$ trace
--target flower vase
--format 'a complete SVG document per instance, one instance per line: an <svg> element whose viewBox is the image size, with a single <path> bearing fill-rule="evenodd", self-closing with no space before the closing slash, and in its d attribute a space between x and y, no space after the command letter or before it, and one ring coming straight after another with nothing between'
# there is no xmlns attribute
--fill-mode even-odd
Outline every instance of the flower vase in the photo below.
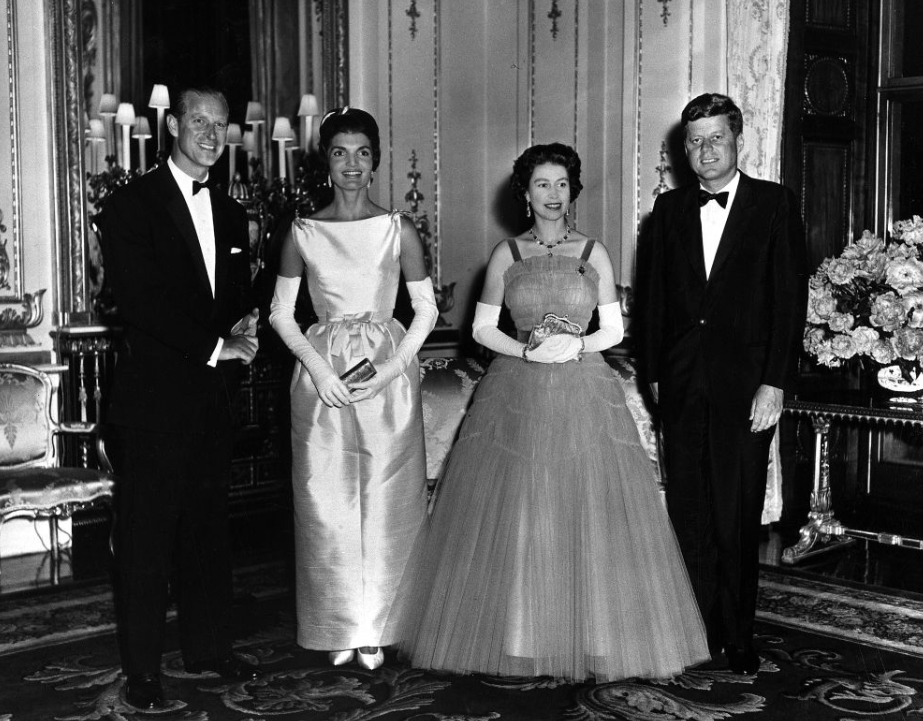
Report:
<svg viewBox="0 0 923 721"><path fill-rule="evenodd" d="M912 380L907 380L903 375L899 366L891 365L880 368L875 379L889 402L904 404L923 404L923 373L918 373L912 376Z"/></svg>

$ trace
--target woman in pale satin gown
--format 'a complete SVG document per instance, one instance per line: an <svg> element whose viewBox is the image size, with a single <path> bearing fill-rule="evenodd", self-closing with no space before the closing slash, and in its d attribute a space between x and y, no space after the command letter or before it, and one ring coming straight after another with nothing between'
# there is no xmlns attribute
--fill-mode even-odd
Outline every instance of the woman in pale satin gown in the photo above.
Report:
<svg viewBox="0 0 923 721"><path fill-rule="evenodd" d="M395 625L401 652L416 667L488 674L610 680L636 676L667 677L709 657L703 625L684 564L648 459L616 375L599 353L622 340L623 329L612 267L606 247L567 224L567 211L580 190L580 159L572 149L558 143L531 147L515 162L512 185L534 223L528 231L498 244L491 255L473 329L475 339L498 354L479 384L437 489L433 511L415 544L389 625ZM580 335L555 334L533 349L526 344L531 330L548 313L564 316L581 327ZM507 304L518 334L512 338L496 327L502 303ZM598 311L599 330L585 335L594 308Z"/></svg>
<svg viewBox="0 0 923 721"><path fill-rule="evenodd" d="M295 525L297 643L304 648L327 650L334 666L356 659L365 668L377 668L383 661L382 647L393 642L384 627L415 535L426 512L424 439L417 353L434 325L437 314L432 284L426 273L422 243L410 219L373 204L368 191L380 158L378 126L367 112L347 107L327 113L319 129L321 155L327 160L335 200L308 219L296 219L283 242L281 264L270 312L271 324L298 360L291 383L292 467ZM295 301L303 275L319 321L303 333L294 319ZM408 330L392 317L401 272L410 295L414 318ZM339 377L365 358L378 370L370 380L345 382Z"/></svg>

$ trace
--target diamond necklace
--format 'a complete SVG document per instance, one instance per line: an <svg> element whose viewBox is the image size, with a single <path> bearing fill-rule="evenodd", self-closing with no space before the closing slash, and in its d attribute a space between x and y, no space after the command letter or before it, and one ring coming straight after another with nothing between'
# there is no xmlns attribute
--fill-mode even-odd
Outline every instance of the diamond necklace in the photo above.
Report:
<svg viewBox="0 0 923 721"><path fill-rule="evenodd" d="M552 243L546 243L537 237L534 231L534 226L529 229L530 234L532 238L538 245L547 249L547 254L550 258L553 254L553 249L568 240L569 234L571 229L565 220L565 235L559 240Z"/></svg>

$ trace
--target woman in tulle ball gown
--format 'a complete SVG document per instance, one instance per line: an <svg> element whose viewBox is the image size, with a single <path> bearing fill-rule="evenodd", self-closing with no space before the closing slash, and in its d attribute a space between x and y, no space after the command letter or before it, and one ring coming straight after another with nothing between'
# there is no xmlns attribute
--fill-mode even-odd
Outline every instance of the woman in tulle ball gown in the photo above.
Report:
<svg viewBox="0 0 923 721"><path fill-rule="evenodd" d="M372 670L383 663L382 647L393 642L384 628L406 561L426 509L425 456L417 353L438 318L433 289L426 271L422 244L414 224L404 215L386 210L373 203L368 195L381 154L377 123L366 111L347 107L327 113L319 128L319 151L328 163L334 201L308 219L296 219L284 240L270 316L271 324L298 360L291 383L292 458L296 575L297 644L305 648L329 651L330 662L337 666L355 660ZM303 276L319 321L303 333L294 318L295 302ZM410 296L415 317L407 330L392 317L401 272ZM378 372L368 379L342 376L366 359Z"/></svg>
<svg viewBox="0 0 923 721"><path fill-rule="evenodd" d="M437 489L431 513L414 547L390 623L396 626L400 651L415 667L497 675L558 677L570 680L671 676L709 657L704 629L681 555L621 386L600 353L622 340L623 327L611 262L605 245L568 224L568 209L581 190L579 157L571 147L556 143L528 148L515 162L511 184L533 224L527 232L499 243L492 252L473 325L474 339L498 354L477 389ZM531 332L550 312L558 317L556 332L535 347L527 344ZM509 308L518 335L510 338L497 327L502 303ZM584 335L594 309L598 310L599 330ZM577 335L565 331L568 323L579 325Z"/></svg>

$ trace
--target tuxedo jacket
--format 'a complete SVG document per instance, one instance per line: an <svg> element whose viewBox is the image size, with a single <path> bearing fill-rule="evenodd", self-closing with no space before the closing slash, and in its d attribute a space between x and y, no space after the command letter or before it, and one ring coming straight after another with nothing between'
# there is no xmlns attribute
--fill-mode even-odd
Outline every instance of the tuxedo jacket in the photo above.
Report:
<svg viewBox="0 0 923 721"><path fill-rule="evenodd" d="M109 199L98 223L107 281L111 285L124 335L115 370L107 421L118 426L182 433L203 432L230 419L231 399L239 362L219 362L215 368L207 364L218 342L251 307L248 222L244 208L220 191L210 190L215 236L215 289L213 297L192 217L169 167L165 164L116 190Z"/></svg>
<svg viewBox="0 0 923 721"><path fill-rule="evenodd" d="M805 235L795 194L779 184L753 179L741 173L737 193L729 213L710 274L706 279L698 193L699 183L666 192L656 198L641 263L641 353L648 382L659 382L660 409L666 420L678 417L693 388L704 394L710 409L725 421L747 423L753 396L761 383L789 390L794 382L806 314L807 282Z"/></svg>

